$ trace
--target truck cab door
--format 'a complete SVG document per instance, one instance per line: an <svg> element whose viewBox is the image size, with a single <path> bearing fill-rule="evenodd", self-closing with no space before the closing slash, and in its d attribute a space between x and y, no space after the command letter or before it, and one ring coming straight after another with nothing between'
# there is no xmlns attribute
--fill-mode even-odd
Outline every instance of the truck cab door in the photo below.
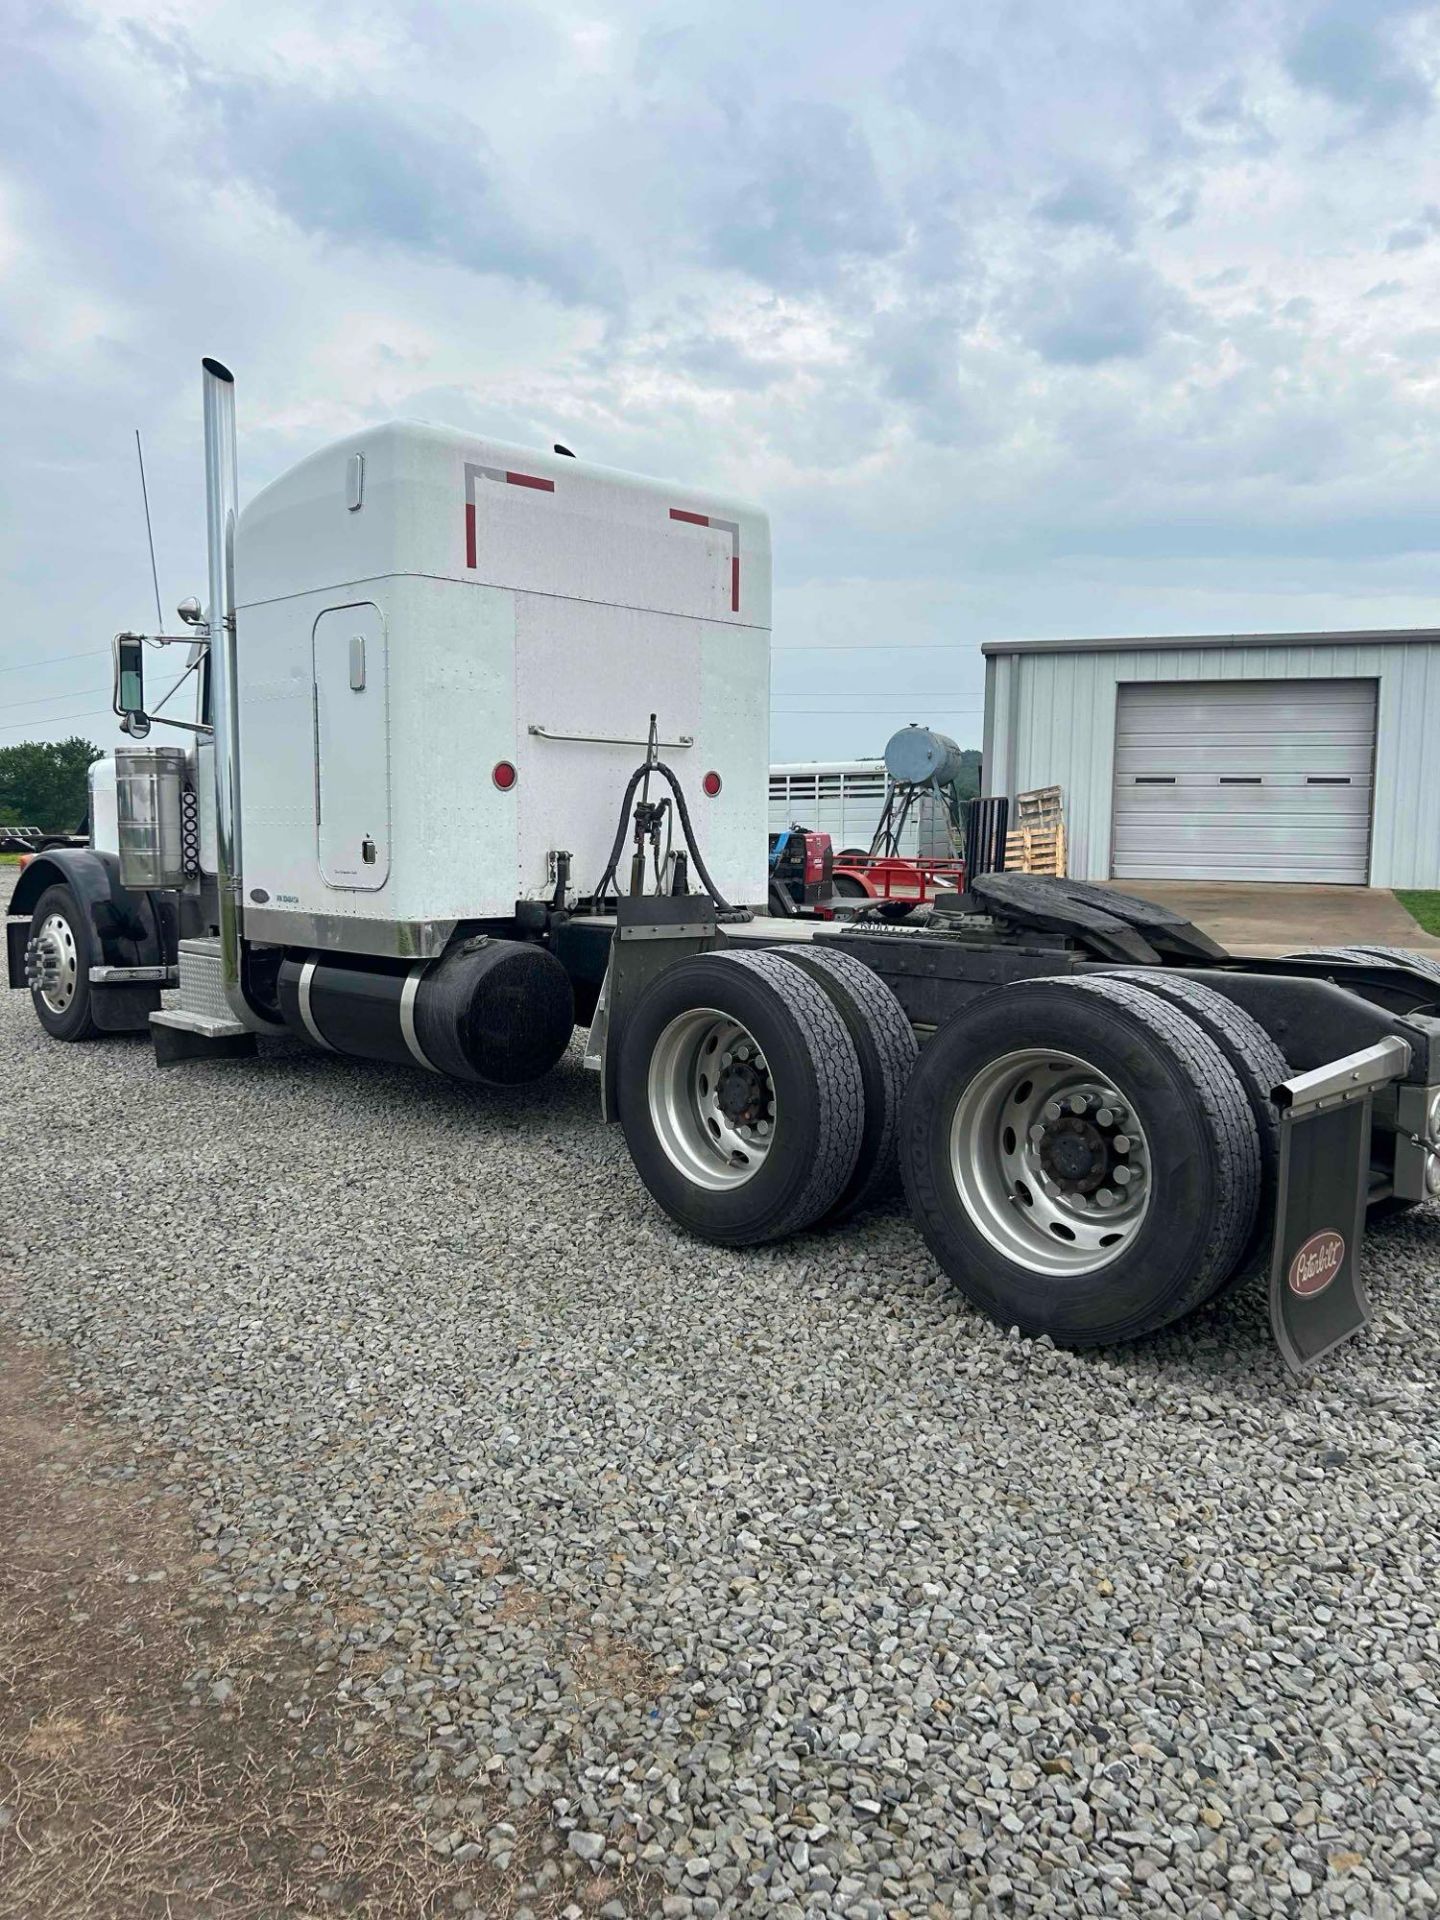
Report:
<svg viewBox="0 0 1440 1920"><path fill-rule="evenodd" d="M388 659L383 614L372 602L326 610L317 618L313 631L317 859L322 880L335 889L374 891L386 885L390 864L390 794L388 704Z"/></svg>

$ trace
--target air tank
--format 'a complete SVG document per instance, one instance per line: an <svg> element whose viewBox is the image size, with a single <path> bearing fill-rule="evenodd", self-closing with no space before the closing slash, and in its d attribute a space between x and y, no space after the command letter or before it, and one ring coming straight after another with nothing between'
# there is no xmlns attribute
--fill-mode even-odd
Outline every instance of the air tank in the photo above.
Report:
<svg viewBox="0 0 1440 1920"><path fill-rule="evenodd" d="M962 768L962 750L952 738L931 729L913 724L894 734L885 747L884 760L887 772L891 779L902 785L928 785L934 780L945 786L958 781Z"/></svg>

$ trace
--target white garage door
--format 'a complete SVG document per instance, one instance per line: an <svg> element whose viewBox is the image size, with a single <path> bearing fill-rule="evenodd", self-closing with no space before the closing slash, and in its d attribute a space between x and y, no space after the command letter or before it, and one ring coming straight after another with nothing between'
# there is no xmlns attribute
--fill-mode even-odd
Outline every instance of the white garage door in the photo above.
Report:
<svg viewBox="0 0 1440 1920"><path fill-rule="evenodd" d="M1373 679L1129 684L1118 688L1113 873L1117 879L1216 879L1367 883L1377 684Z"/></svg>

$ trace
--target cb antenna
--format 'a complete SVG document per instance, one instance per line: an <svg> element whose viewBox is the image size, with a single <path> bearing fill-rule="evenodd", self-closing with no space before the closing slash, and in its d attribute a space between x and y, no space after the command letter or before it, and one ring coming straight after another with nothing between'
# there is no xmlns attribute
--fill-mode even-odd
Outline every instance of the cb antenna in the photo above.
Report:
<svg viewBox="0 0 1440 1920"><path fill-rule="evenodd" d="M164 617L162 609L146 480L140 431L137 426L135 435L141 487L157 616L157 633L164 631Z"/></svg>

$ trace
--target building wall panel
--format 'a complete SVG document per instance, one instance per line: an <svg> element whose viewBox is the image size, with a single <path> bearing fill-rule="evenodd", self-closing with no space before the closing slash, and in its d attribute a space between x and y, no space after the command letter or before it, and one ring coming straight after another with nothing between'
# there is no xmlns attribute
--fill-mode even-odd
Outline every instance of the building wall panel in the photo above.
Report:
<svg viewBox="0 0 1440 1920"><path fill-rule="evenodd" d="M1103 649L1027 650L990 653L986 661L985 791L1010 794L1057 782L1065 791L1072 875L1089 879L1108 879L1112 862L1116 689L1121 682L1259 679L1374 679L1379 683L1370 884L1384 886L1440 887L1440 634L1411 639L1344 642L1258 640L1252 645L1156 645Z"/></svg>

